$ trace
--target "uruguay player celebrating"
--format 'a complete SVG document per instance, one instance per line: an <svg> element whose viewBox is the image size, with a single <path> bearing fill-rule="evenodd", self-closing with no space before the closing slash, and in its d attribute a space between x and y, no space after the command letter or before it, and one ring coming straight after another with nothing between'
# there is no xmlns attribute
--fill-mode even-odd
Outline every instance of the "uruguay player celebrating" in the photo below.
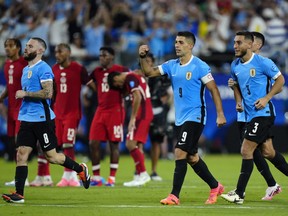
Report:
<svg viewBox="0 0 288 216"><path fill-rule="evenodd" d="M146 76L153 77L167 74L171 80L174 94L175 116L175 123L177 127L177 143L175 147L175 166L172 191L167 198L161 200L160 203L166 205L180 205L179 196L187 170L187 163L191 166L197 175L208 184L211 190L208 198L205 204L214 204L217 200L217 196L224 192L224 188L214 177L210 172L206 164L198 155L198 141L202 133L206 120L206 105L204 96L205 86L211 92L216 108L217 114L217 118L216 122L219 127L226 124L226 119L223 112L222 103L218 89L211 73L210 67L204 62L192 54L192 50L195 44L196 39L193 33L185 31L186 32L178 32L175 42L175 48L176 54L179 58L168 61L157 67L151 67L145 59L150 48L146 45L139 46L139 54L141 67Z"/></svg>

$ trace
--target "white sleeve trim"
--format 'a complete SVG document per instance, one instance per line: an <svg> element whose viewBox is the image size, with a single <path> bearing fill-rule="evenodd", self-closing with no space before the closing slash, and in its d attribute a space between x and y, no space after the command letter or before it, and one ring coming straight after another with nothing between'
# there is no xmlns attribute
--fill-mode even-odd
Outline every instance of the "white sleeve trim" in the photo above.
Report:
<svg viewBox="0 0 288 216"><path fill-rule="evenodd" d="M273 77L271 78L274 80L276 80L282 73L280 71Z"/></svg>

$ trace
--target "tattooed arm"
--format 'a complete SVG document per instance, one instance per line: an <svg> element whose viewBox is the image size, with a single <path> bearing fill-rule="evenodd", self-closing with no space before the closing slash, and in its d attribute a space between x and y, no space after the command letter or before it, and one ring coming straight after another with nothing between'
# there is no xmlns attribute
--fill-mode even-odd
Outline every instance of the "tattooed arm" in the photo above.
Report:
<svg viewBox="0 0 288 216"><path fill-rule="evenodd" d="M53 81L46 81L41 83L42 89L36 92L29 92L22 90L18 90L15 95L16 99L20 99L26 97L38 99L51 99L53 95Z"/></svg>

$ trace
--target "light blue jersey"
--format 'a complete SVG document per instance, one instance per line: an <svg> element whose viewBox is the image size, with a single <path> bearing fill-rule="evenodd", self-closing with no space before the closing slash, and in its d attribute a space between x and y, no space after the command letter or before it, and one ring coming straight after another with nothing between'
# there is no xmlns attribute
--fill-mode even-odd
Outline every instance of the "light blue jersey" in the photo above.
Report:
<svg viewBox="0 0 288 216"><path fill-rule="evenodd" d="M30 92L36 92L42 89L41 82L49 81L53 81L54 76L51 68L45 61L40 61L35 64L31 66L27 66L23 69L23 73L21 79L22 90ZM23 101L19 111L18 120L22 121L33 122L41 122L46 121L45 110L49 114L50 112L50 119L54 119L55 115L50 106L52 101L48 99L39 100L41 99L27 98L29 97L23 99Z"/></svg>
<svg viewBox="0 0 288 216"><path fill-rule="evenodd" d="M175 125L179 126L180 125L187 121L191 121L206 124L206 113L205 90L205 84L213 79L210 68L207 64L197 57L192 56L189 62L182 66L179 59L173 59L166 62L159 66L158 65L161 75L167 74L171 81L174 95L175 117Z"/></svg>
<svg viewBox="0 0 288 216"><path fill-rule="evenodd" d="M259 99L266 96L269 91L271 87L271 79L275 80L281 73L273 61L269 59L259 55L253 53L251 59L243 64L239 58L238 58L232 62L231 67L231 75L233 80L237 82L240 88L242 94L244 106L245 114L247 122L256 117L263 116L276 116L274 106L272 102L273 101L269 101L264 109L256 109L255 102Z"/></svg>

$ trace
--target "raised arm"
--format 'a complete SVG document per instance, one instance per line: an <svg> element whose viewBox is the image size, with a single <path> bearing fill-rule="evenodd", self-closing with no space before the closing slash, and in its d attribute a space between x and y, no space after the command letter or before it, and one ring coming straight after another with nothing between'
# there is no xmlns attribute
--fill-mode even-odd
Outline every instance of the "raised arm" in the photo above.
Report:
<svg viewBox="0 0 288 216"><path fill-rule="evenodd" d="M160 71L158 67L154 67L150 66L146 59L147 54L149 51L149 47L146 45L141 45L139 48L139 59L142 71L147 77L152 77L161 76L161 75Z"/></svg>

